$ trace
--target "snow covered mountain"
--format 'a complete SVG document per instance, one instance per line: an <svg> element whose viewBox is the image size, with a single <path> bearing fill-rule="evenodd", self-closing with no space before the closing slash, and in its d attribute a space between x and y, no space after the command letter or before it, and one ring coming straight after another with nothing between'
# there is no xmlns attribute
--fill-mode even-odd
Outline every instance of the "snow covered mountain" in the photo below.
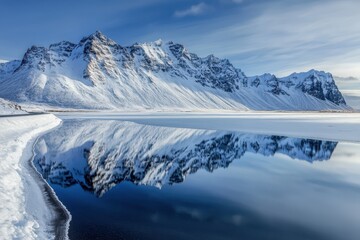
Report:
<svg viewBox="0 0 360 240"><path fill-rule="evenodd" d="M22 114L26 113L26 112L22 110L20 106L16 104L1 98L0 99L0 115L15 114Z"/></svg>
<svg viewBox="0 0 360 240"><path fill-rule="evenodd" d="M281 78L268 74L248 78L241 70L236 68L227 59L220 59L212 55L202 58L190 52L182 45L171 42L164 43L160 40L151 43L137 44L127 47L121 46L98 31L75 44L65 41L51 45L47 48L34 46L28 49L21 61L12 61L0 64L0 97L21 103L45 105L52 108L118 109L125 110L142 110L146 109L161 110L199 110L220 109L243 110L249 109L256 110L326 110L335 109L340 110L349 109L335 83L331 74L314 70L304 73L295 73L287 77Z"/></svg>
<svg viewBox="0 0 360 240"><path fill-rule="evenodd" d="M276 154L283 154L292 158L311 162L316 161L329 160L336 146L336 142L263 135L248 134L235 132L161 127L142 125L129 122L92 120L75 120L71 121L65 121L61 127L40 138L35 148L34 164L45 179L52 183L67 187L78 184L84 189L100 196L117 184L126 181L141 185L155 186L160 188L164 185L183 182L187 175L195 173L201 169L211 172L219 168L227 168L234 160L239 159L248 152L269 156Z"/></svg>

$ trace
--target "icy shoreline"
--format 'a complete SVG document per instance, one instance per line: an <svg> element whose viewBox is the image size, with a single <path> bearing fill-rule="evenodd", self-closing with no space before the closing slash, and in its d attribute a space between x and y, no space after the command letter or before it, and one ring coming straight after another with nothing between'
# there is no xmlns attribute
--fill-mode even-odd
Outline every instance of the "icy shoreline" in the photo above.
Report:
<svg viewBox="0 0 360 240"><path fill-rule="evenodd" d="M52 194L52 190L36 171L32 166L33 149L33 145L39 135L54 128L60 124L61 120L50 114L42 114L17 117L4 118L0 118L0 190L0 201L2 205L0 209L0 236L5 239L52 239L62 237L61 239L66 238L65 234L58 235L59 228L56 226L59 222L60 214L59 204L53 205L58 199Z"/></svg>
<svg viewBox="0 0 360 240"><path fill-rule="evenodd" d="M24 162L24 166L28 168L31 173L33 178L36 182L41 190L42 196L46 202L47 206L53 214L50 225L48 225L55 239L60 240L68 240L68 234L69 226L71 219L71 214L57 197L54 191L51 187L36 169L33 162L35 157L34 148L40 136L48 132L53 130L54 129L44 132L33 141L29 142L28 146L31 146L32 155L31 158Z"/></svg>

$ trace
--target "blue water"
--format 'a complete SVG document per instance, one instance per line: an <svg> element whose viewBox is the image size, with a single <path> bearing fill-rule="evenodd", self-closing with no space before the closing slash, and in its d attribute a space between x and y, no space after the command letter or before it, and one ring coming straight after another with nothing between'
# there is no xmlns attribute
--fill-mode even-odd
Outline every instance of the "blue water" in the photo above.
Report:
<svg viewBox="0 0 360 240"><path fill-rule="evenodd" d="M156 134L160 132L162 138L170 136L167 128L141 129L145 133L141 143L149 142L149 146L135 145L143 153L145 149L152 149L153 158L142 158L140 153L135 159L123 159L119 157L125 150L124 144L129 143L129 139L124 137L123 131L134 126L112 125L116 141L108 141L99 135L95 140L85 132L77 136L76 131L80 125L90 125L90 119L86 122L65 122L61 128L44 136L43 141L47 143L47 149L39 151L35 159L35 165L54 189L59 198L72 215L69 234L70 239L249 239L360 239L360 144L250 134L244 135L233 132L200 132L201 141L194 137L187 141L178 142L167 139L169 143L161 151L156 148L156 142L162 141ZM135 163L146 163L145 173L160 167L151 161L172 166L161 172L156 177L158 185L146 180L138 171ZM76 136L84 139L85 144L74 144L73 149L64 149L63 143ZM104 163L96 168L87 166L89 159ZM104 129L109 122L104 121L94 127ZM202 164L194 164L190 161L201 157ZM186 157L174 158L179 151L184 152ZM197 146L196 150L189 151L193 146L186 146L187 142ZM84 161L80 167L68 163ZM106 165L108 161L116 163L117 168ZM52 163L47 165L42 162L46 158ZM101 142L101 148L97 149L96 142ZM157 153L163 154L164 158L157 158ZM171 177L160 174L171 172Z"/></svg>

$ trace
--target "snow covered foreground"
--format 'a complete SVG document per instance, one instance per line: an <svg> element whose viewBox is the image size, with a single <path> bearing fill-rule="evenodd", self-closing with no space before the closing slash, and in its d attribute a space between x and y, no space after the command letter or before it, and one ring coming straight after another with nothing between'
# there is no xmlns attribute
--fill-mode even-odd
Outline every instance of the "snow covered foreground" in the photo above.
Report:
<svg viewBox="0 0 360 240"><path fill-rule="evenodd" d="M343 113L335 112L331 113L317 112L261 112L223 113L219 114L214 112L212 113L129 113L103 112L99 113L95 112L91 113L60 113L56 115L63 119L81 118L88 119L107 119L131 121L137 123L157 126L200 129L215 130L240 131L246 133L275 135L291 137L338 141L360 142L360 113Z"/></svg>
<svg viewBox="0 0 360 240"><path fill-rule="evenodd" d="M0 197L0 239L54 239L54 234L50 225L53 223L55 215L45 200L42 190L35 173L31 168L29 161L32 155L32 147L35 140L38 135L59 125L61 120L50 114L37 115L5 118L0 118Z"/></svg>

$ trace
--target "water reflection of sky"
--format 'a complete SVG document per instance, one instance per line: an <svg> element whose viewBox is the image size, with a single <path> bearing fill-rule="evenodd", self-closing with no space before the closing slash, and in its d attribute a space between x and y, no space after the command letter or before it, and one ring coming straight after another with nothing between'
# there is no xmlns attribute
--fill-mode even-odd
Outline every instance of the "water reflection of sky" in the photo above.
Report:
<svg viewBox="0 0 360 240"><path fill-rule="evenodd" d="M59 198L70 211L73 217L70 228L70 238L75 239L251 239L359 239L360 233L358 226L360 219L360 149L358 144L340 142L336 146L330 159L323 161L301 161L294 159L283 153L276 153L272 156L247 151L242 157L231 162L228 168L217 168L211 172L201 169L186 176L184 182L162 186L161 190L153 186L136 185L130 182L123 182L115 186L99 198L81 188L79 184L64 188L57 184L51 184ZM152 134L148 131L142 138L151 138ZM298 141L288 138L289 143ZM182 146L187 142L182 138ZM171 145L176 145L176 141L172 141ZM157 127L156 132L163 131ZM87 135L79 135L85 139ZM172 149L169 145L165 149ZM48 152L55 150L48 148ZM210 136L214 138L213 131ZM119 145L119 140L114 147Z"/></svg>
<svg viewBox="0 0 360 240"><path fill-rule="evenodd" d="M267 157L248 154L248 156L236 162L229 168L225 170L220 170L213 174L217 176L207 180L203 187L210 190L222 187L225 191L220 191L216 194L226 199L230 199L251 209L270 220L278 220L296 224L315 231L328 234L336 239L343 239L346 232L346 238L357 239L360 233L357 226L360 221L360 183L359 174L360 163L350 163L345 161L341 164L342 160L338 154L334 154L330 161L318 162L311 164L281 157ZM347 148L348 144L339 144L336 152L341 151L343 147ZM353 150L359 147L355 145ZM359 160L359 153L356 154ZM222 185L225 181L228 184Z"/></svg>

